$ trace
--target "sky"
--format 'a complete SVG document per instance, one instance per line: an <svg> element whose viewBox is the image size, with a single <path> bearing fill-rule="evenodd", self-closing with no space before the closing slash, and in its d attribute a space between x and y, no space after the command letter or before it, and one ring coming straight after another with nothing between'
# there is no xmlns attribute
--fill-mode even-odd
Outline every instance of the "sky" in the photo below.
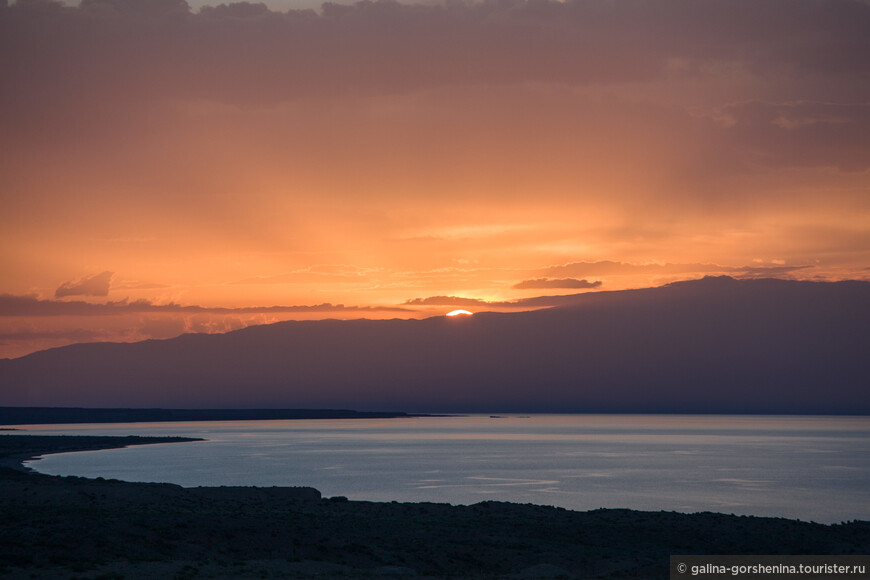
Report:
<svg viewBox="0 0 870 580"><path fill-rule="evenodd" d="M870 279L870 3L863 0L514 0L328 3L212 4L179 0L83 0L76 5L40 0L0 1L0 357L16 357L41 349L79 342L166 338L186 332L219 332L286 319L425 317L462 309L511 311L548 306L564 295L654 286L712 275L820 280Z"/></svg>

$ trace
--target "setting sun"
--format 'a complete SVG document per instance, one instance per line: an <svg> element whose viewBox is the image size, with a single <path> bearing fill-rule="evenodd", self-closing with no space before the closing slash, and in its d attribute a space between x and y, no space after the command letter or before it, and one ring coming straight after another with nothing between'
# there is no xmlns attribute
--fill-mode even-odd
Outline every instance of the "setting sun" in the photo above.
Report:
<svg viewBox="0 0 870 580"><path fill-rule="evenodd" d="M454 310L446 314L446 316L452 317L459 316L469 316L473 314L472 312L468 311L469 310L457 309L459 310Z"/></svg>

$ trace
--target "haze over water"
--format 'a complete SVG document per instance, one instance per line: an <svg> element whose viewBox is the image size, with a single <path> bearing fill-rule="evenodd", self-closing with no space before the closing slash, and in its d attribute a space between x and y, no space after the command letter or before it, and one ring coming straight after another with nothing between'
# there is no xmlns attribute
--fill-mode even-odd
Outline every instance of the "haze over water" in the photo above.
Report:
<svg viewBox="0 0 870 580"><path fill-rule="evenodd" d="M830 523L854 519L870 519L870 465L865 461L870 444L870 417L773 416L536 415L493 418L484 416L374 420L337 420L76 425L47 425L27 429L55 434L176 435L206 438L205 442L157 445L47 456L29 465L44 473L176 483L185 486L249 485L313 486L327 496L344 495L353 500L439 502L467 504L490 500L543 504L581 510L603 507L690 512L704 511L795 518Z"/></svg>

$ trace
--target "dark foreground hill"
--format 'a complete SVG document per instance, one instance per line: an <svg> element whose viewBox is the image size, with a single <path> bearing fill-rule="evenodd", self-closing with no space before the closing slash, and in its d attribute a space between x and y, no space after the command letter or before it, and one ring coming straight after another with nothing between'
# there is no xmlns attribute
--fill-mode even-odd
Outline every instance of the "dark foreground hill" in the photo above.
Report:
<svg viewBox="0 0 870 580"><path fill-rule="evenodd" d="M410 578L521 579L544 578L667 578L669 554L870 554L870 522L825 525L791 520L704 513L643 512L613 509L578 512L552 507L491 502L468 505L357 502L339 498L323 499L311 488L185 488L168 484L148 484L39 475L0 466L0 577L12 580L32 578L72 579L235 578ZM121 438L32 437L24 444L31 453L158 441ZM0 455L21 451L21 435L0 436Z"/></svg>
<svg viewBox="0 0 870 580"><path fill-rule="evenodd" d="M0 405L29 406L336 408L374 409L397 408L434 412L479 411L796 413L870 413L870 282L817 283L776 280L736 280L725 277L677 283L659 288L580 295L571 306L521 313L481 313L468 317L413 320L297 321L249 328L221 335L185 335L174 339L127 344L81 344L36 353L17 359L0 361Z"/></svg>

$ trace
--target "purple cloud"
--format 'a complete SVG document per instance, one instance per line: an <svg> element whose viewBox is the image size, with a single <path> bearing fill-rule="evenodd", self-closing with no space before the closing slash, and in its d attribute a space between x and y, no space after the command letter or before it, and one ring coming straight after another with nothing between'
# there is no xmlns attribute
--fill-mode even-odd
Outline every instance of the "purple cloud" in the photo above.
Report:
<svg viewBox="0 0 870 580"><path fill-rule="evenodd" d="M557 279L543 278L526 280L514 285L513 288L518 289L544 289L551 288L574 289L588 289L600 287L602 283L601 281L590 282L584 279L580 280L572 278Z"/></svg>
<svg viewBox="0 0 870 580"><path fill-rule="evenodd" d="M94 316L139 313L236 314L265 314L327 312L369 312L376 311L399 312L408 310L400 307L348 306L341 304L324 303L315 305L306 305L228 308L222 307L206 307L195 305L182 305L174 303L162 304L155 304L147 300L123 301L111 301L101 304L96 304L79 301L40 300L36 295L19 295L1 294L0 299L0 316Z"/></svg>
<svg viewBox="0 0 870 580"><path fill-rule="evenodd" d="M112 278L114 273L110 271L105 271L98 274L85 277L75 281L64 282L55 292L55 297L80 296L108 296Z"/></svg>

